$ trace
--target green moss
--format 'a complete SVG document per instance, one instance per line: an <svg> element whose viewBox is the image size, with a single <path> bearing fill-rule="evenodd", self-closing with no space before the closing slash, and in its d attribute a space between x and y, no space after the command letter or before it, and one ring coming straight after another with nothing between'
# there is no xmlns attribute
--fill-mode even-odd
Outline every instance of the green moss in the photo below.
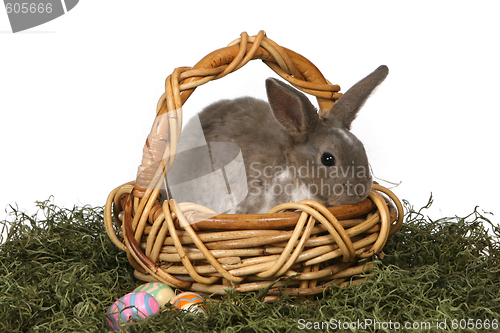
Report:
<svg viewBox="0 0 500 333"><path fill-rule="evenodd" d="M405 201L405 222L401 230L390 238L384 250L386 256L372 271L370 279L358 285L342 288L334 286L313 300L299 300L285 295L282 300L272 304L261 302L257 293L241 294L231 293L220 302L210 302L207 316L170 310L154 316L147 321L131 324L136 332L291 332L335 331L335 324L361 323L352 332L395 331L386 327L392 323L431 323L432 330L420 329L410 331L454 332L452 323L467 325L466 320L489 320L490 329L470 329L469 331L499 331L491 328L492 320L500 320L500 228L493 226L486 216L477 210L465 218L445 218L434 221L423 215L426 207L417 212ZM1 221L2 229L8 229L8 235L0 247L0 332L107 332L104 322L105 311L118 298L133 290L136 285L125 254L114 246L108 238L104 229L102 207L76 207L72 210L57 207L49 201L38 202L40 212L31 216L12 207L11 221ZM377 321L379 326L363 325L366 320ZM436 324L446 321L446 329L437 329Z"/></svg>

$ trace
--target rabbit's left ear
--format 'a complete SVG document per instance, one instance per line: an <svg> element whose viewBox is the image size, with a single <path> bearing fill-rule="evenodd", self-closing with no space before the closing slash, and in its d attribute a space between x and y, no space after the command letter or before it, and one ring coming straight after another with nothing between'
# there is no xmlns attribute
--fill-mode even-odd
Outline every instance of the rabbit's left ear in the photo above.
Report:
<svg viewBox="0 0 500 333"><path fill-rule="evenodd" d="M266 79L266 87L268 99L272 111L275 117L281 125L288 133L292 137L295 142L302 142L306 140L309 135L315 130L319 120L319 117L315 108L306 96L297 90L278 80L273 78Z"/></svg>
<svg viewBox="0 0 500 333"><path fill-rule="evenodd" d="M329 112L323 117L327 119L327 124L337 127L350 129L352 121L354 120L359 110L364 104L374 89L385 79L388 74L388 66L382 65L373 72L353 86L336 101Z"/></svg>

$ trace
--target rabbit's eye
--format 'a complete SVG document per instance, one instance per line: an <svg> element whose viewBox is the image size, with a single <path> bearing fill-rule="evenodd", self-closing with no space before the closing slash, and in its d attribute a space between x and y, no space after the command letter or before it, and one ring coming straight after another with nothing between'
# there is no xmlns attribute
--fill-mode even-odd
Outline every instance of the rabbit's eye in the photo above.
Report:
<svg viewBox="0 0 500 333"><path fill-rule="evenodd" d="M333 166L335 163L335 157L330 153L326 152L325 154L324 152L321 158L321 162L326 166Z"/></svg>

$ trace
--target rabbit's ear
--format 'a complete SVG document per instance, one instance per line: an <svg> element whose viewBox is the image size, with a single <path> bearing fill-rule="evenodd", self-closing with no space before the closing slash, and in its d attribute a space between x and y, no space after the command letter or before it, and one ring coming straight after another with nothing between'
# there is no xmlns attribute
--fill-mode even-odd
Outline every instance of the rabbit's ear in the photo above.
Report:
<svg viewBox="0 0 500 333"><path fill-rule="evenodd" d="M319 120L319 117L315 108L306 96L297 90L278 80L273 78L268 78L266 81L267 96L273 113L275 117L281 125L291 136L297 142L304 142L311 133L315 130Z"/></svg>
<svg viewBox="0 0 500 333"><path fill-rule="evenodd" d="M343 128L350 129L352 121L356 118L357 113L364 104L374 89L385 79L388 74L388 66L382 65L373 72L350 88L347 92L343 94L338 101L335 102L330 111L325 117L330 125Z"/></svg>

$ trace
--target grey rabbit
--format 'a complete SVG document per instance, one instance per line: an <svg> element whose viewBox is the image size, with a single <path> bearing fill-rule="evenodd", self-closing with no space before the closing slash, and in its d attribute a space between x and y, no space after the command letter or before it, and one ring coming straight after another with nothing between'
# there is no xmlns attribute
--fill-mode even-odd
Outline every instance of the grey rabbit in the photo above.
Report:
<svg viewBox="0 0 500 333"><path fill-rule="evenodd" d="M388 70L387 66L381 66L353 86L335 102L328 114L320 118L314 106L304 94L277 79L271 78L266 79L266 88L269 103L248 96L231 100L222 100L210 105L188 122L181 134L174 165L167 175L168 184L172 197L178 201L190 201L204 205L220 213L264 213L274 206L286 202L312 199L329 206L359 203L367 198L372 186L372 178L365 149L359 139L350 132L351 123L373 90L387 77Z"/></svg>

